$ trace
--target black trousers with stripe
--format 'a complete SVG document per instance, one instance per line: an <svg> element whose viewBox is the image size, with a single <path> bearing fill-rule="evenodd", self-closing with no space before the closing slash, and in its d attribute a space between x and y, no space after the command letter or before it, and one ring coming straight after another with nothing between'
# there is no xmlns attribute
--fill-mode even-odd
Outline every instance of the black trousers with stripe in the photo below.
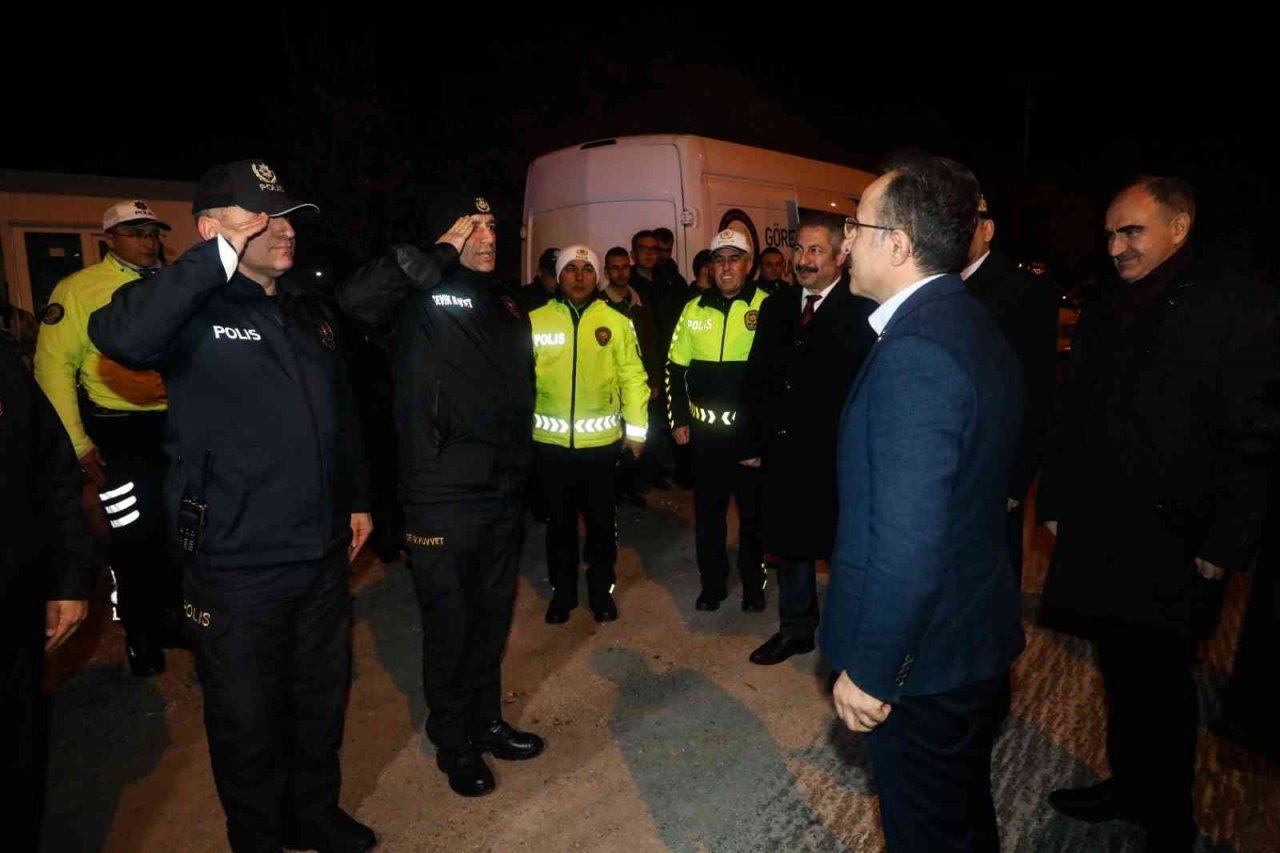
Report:
<svg viewBox="0 0 1280 853"><path fill-rule="evenodd" d="M162 444L165 422L165 412L120 412L91 407L85 418L85 427L105 461L106 484L100 489L100 498L110 525L110 561L116 589L116 611L131 642L148 641L159 644L166 620L175 627L181 606L181 572L170 556L163 501L163 487L166 465Z"/></svg>

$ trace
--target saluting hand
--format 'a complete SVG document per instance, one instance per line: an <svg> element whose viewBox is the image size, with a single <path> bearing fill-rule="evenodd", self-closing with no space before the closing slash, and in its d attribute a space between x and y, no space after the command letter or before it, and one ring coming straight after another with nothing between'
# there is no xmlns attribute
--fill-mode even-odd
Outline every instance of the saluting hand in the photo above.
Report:
<svg viewBox="0 0 1280 853"><path fill-rule="evenodd" d="M266 213L255 213L245 220L232 224L219 220L218 234L227 241L241 258L249 241L267 228L270 218Z"/></svg>
<svg viewBox="0 0 1280 853"><path fill-rule="evenodd" d="M474 229L476 224L475 219L471 216L462 216L442 235L438 238L437 243L447 243L451 245L460 253L466 241Z"/></svg>

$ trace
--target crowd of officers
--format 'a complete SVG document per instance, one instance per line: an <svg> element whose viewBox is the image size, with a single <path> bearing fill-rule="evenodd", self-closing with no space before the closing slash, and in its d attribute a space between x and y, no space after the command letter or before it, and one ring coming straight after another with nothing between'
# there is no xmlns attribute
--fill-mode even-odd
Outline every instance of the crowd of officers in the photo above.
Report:
<svg viewBox="0 0 1280 853"><path fill-rule="evenodd" d="M817 212L800 220L790 259L731 226L692 259L693 282L679 276L669 229L640 230L625 249L571 245L543 252L534 282L510 289L495 276L497 225L485 195L468 191L431 199L434 244L397 246L351 275L332 302L285 286L297 238L290 219L318 212L288 195L279 176L260 159L211 168L198 185L193 210L202 241L167 267L161 263L163 223L143 200L121 201L103 215L108 256L57 285L40 320L31 385L14 344L2 342L4 462L29 484L29 503L6 517L5 549L26 548L32 536L14 533L41 516L50 546L6 553L5 586L49 603L38 642L15 643L9 683L35 703L41 651L60 642L80 624L96 566L109 563L129 668L142 678L165 670L164 648L192 648L204 693L210 755L235 851L279 850L282 843L325 850L372 850L374 833L338 808L338 756L350 667L348 564L373 529L360 423L344 351L355 336L379 342L390 356L402 535L422 614L426 733L453 791L475 797L495 788L483 753L511 761L533 758L545 744L502 719L499 663L510 626L527 500L546 523L545 553L552 593L544 621L565 624L579 603L579 565L586 563L586 602L596 622L616 621L616 504L677 483L694 488L699 611L716 611L731 591L726 519L731 497L739 510L737 561L743 611L764 611L768 565L778 578L780 627L749 659L766 666L813 650L818 621L817 572L835 537L837 432L846 394L877 338L868 320L877 303L850 292L847 253L853 218ZM1023 502L1045 458L1055 377L1057 309L1052 289L991 249L995 223L984 199L963 277L970 292L987 306L1021 363L1028 402L1007 500L1009 559L1021 575ZM1121 279L1142 249L1133 222L1108 222ZM1084 335L1123 335L1154 297L1120 299L1110 333L1083 324ZM1141 202L1186 215L1188 203L1163 185L1137 184ZM1120 795L1105 790L1055 804L1089 817ZM37 780L42 759L29 741L12 765ZM1249 532L1246 515L1223 550L1240 564ZM1164 511L1189 525L1197 497L1188 492ZM1231 324L1203 322L1205 361ZM1076 384L1072 423L1088 417L1091 391ZM1065 473L1053 480L1054 510L1069 502ZM1072 457L1098 428L1078 426ZM1235 361L1234 390L1255 373ZM1168 297L1170 307L1198 297L1186 289ZM8 569L51 565L47 577ZM1162 612L1161 632L1185 632ZM1137 782L1122 804L1137 810ZM1182 787L1159 802L1184 803ZM1119 651L1108 666L1128 674Z"/></svg>

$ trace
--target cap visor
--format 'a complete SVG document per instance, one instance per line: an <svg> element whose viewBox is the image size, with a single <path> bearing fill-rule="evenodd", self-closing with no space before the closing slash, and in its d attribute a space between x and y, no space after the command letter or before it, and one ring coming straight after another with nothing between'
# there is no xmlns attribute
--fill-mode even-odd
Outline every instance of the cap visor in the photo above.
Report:
<svg viewBox="0 0 1280 853"><path fill-rule="evenodd" d="M153 225L163 230L167 231L172 230L169 224L159 220L150 218L140 218L138 219L123 220L117 223L114 227L121 225L130 226Z"/></svg>
<svg viewBox="0 0 1280 853"><path fill-rule="evenodd" d="M301 202L291 199L286 198L274 200L275 202L262 211L268 214L269 217L277 217L286 215L297 212L301 210L309 208L316 213L320 212L318 206L312 203Z"/></svg>

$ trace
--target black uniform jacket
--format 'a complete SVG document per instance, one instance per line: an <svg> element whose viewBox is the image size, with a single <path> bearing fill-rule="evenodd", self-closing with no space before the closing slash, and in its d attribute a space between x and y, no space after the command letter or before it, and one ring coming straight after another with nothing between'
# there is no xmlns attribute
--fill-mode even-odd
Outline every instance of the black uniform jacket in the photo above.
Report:
<svg viewBox="0 0 1280 853"><path fill-rule="evenodd" d="M88 334L109 358L133 368L154 368L162 373L170 400L165 443L170 464L164 492L171 530L176 532L179 503L185 496L207 503L206 527L195 558L208 567L235 567L317 560L349 544L351 512L366 510L363 456L356 415L337 332L309 296L268 296L259 284L236 272L228 282L216 240L199 244L157 275L122 286L108 305L91 315Z"/></svg>
<svg viewBox="0 0 1280 853"><path fill-rule="evenodd" d="M457 252L447 243L425 250L402 245L357 271L339 289L339 304L368 334L392 338L402 500L409 505L496 497L519 492L531 461L534 400L534 368L531 327L526 312L520 308L512 292L490 274L481 274L457 264Z"/></svg>

